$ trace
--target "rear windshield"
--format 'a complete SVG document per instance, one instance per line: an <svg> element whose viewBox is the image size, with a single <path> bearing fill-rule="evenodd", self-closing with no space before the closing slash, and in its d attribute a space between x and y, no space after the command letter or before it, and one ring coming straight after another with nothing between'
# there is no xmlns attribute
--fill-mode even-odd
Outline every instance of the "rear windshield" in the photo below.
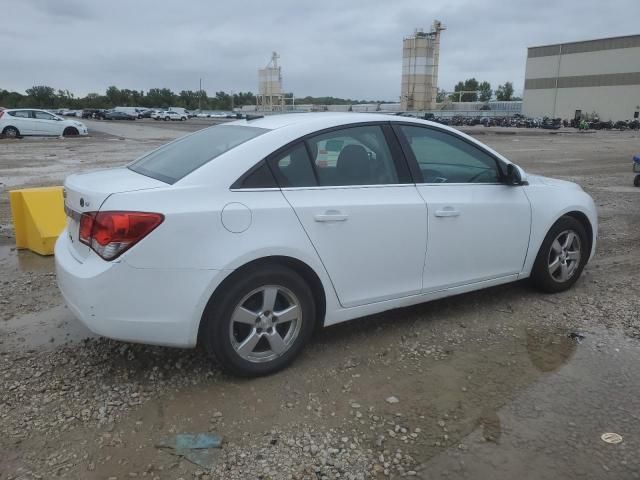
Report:
<svg viewBox="0 0 640 480"><path fill-rule="evenodd" d="M128 168L143 175L171 184L176 182L188 174L202 166L218 156L251 139L256 137L268 131L267 129L243 126L230 125L226 126L217 126L204 129L188 136L170 143L133 162Z"/></svg>

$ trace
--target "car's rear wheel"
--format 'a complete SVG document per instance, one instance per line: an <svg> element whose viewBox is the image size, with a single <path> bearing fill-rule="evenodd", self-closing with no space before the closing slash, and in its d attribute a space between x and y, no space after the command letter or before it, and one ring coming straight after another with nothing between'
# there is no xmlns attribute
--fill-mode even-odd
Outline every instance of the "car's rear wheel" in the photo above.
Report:
<svg viewBox="0 0 640 480"><path fill-rule="evenodd" d="M3 135L8 138L17 138L21 135L19 131L16 127L10 126L3 128Z"/></svg>
<svg viewBox="0 0 640 480"><path fill-rule="evenodd" d="M634 181L634 186L636 187L640 187L640 174L639 174L635 176Z"/></svg>
<svg viewBox="0 0 640 480"><path fill-rule="evenodd" d="M171 117L167 116L165 118L164 116L164 121L167 121L171 119L169 118Z"/></svg>
<svg viewBox="0 0 640 480"><path fill-rule="evenodd" d="M301 351L313 333L315 321L315 305L312 291L304 280L295 272L285 267L274 265L252 272L244 272L231 280L222 293L213 298L204 315L200 340L210 355L218 360L224 369L234 374L244 376L257 376L271 374L287 366Z"/></svg>
<svg viewBox="0 0 640 480"><path fill-rule="evenodd" d="M531 278L535 286L544 292L555 293L567 290L577 281L590 255L587 235L583 226L578 220L569 216L563 216L553 225L547 234L538 253L532 272Z"/></svg>
<svg viewBox="0 0 640 480"><path fill-rule="evenodd" d="M66 127L63 132L63 136L75 136L79 135L79 131L75 128L73 127Z"/></svg>

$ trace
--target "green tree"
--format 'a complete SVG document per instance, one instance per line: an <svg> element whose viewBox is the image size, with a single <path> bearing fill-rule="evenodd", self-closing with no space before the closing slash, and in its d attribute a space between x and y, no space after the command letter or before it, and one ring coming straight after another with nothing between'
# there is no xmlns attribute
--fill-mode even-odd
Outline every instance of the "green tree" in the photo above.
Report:
<svg viewBox="0 0 640 480"><path fill-rule="evenodd" d="M496 96L497 100L502 101L513 101L513 95L514 91L512 82L505 82L505 85L500 85L496 91Z"/></svg>
<svg viewBox="0 0 640 480"><path fill-rule="evenodd" d="M106 92L106 96L108 103L111 107L114 107L119 105L121 101L120 91L117 87L113 86L111 86L107 88Z"/></svg>
<svg viewBox="0 0 640 480"><path fill-rule="evenodd" d="M231 96L223 91L218 91L220 92L216 92L214 100L215 109L224 110L231 110Z"/></svg>
<svg viewBox="0 0 640 480"><path fill-rule="evenodd" d="M56 102L56 97L53 88L48 86L34 86L26 90L27 97L29 97L30 106L49 107L53 107Z"/></svg>
<svg viewBox="0 0 640 480"><path fill-rule="evenodd" d="M450 99L453 101L470 102L474 102L478 100L478 96L476 92L479 90L479 83L475 78L471 78L464 81L465 82L460 81L456 84L454 88L454 92L468 92L470 93L455 94L450 95Z"/></svg>
<svg viewBox="0 0 640 480"><path fill-rule="evenodd" d="M193 110L198 108L198 104L199 94L197 91L187 90L182 90L179 95L179 105L189 110Z"/></svg>
<svg viewBox="0 0 640 480"><path fill-rule="evenodd" d="M152 107L167 108L177 103L177 97L170 89L166 88L151 88L147 93L147 106Z"/></svg>
<svg viewBox="0 0 640 480"><path fill-rule="evenodd" d="M491 87L490 83L486 81L484 81L479 84L478 89L480 93L479 96L479 101L483 102L487 102L491 100L492 94L493 93Z"/></svg>

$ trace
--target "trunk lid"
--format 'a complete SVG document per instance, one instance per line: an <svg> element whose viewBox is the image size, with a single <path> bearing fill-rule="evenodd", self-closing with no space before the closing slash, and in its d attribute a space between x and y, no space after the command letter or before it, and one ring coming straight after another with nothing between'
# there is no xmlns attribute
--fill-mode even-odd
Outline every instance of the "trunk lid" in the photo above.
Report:
<svg viewBox="0 0 640 480"><path fill-rule="evenodd" d="M142 175L123 167L121 168L109 169L71 175L64 181L64 193L65 211L67 218L67 226L71 252L78 261L83 261L89 253L89 247L79 241L79 225L81 215L86 212L98 212L105 200L112 194L165 187L168 185L158 180Z"/></svg>

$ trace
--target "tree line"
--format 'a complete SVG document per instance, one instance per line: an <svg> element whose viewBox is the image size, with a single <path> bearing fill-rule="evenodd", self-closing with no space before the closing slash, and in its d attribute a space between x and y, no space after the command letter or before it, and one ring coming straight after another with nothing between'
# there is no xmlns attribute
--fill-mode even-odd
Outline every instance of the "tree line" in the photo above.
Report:
<svg viewBox="0 0 640 480"><path fill-rule="evenodd" d="M68 90L56 90L49 86L39 85L27 89L24 94L18 92L5 90L0 88L0 105L9 108L45 108L49 109L66 108L74 109L95 108L110 108L118 106L130 106L156 108L181 107L191 110L199 108L213 110L229 110L233 107L239 107L245 105L255 105L256 101L255 95L250 92L239 92L232 95L223 91L216 92L214 96L210 96L204 91L182 90L178 94L167 88L152 88L147 91L126 89L120 89L115 86L109 86L104 94L90 93L83 97L78 97Z"/></svg>
<svg viewBox="0 0 640 480"><path fill-rule="evenodd" d="M514 92L513 83L508 81L503 84L498 86L496 90L492 90L491 84L486 81L480 82L474 78L470 78L464 81L459 81L454 88L454 92L448 94L442 90L438 89L437 101L441 103L447 100L454 102L489 102L495 95L495 99L499 101L510 101L521 100L521 98L514 96Z"/></svg>
<svg viewBox="0 0 640 480"><path fill-rule="evenodd" d="M120 89L115 86L109 86L104 94L90 93L83 97L77 97L68 90L56 90L49 86L40 85L26 89L25 94L0 88L0 106L8 108L41 108L52 109L67 108L71 109L100 108L112 108L118 106L127 106L157 108L182 107L191 110L201 109L206 110L229 110L246 105L256 105L256 96L251 92L241 92L230 94L223 91L216 92L214 96L209 96L206 91L181 90L178 94L167 88L152 88L146 91L140 90ZM369 101L345 99L334 97L307 97L296 99L296 103L325 105L369 103ZM385 103L380 101L371 103Z"/></svg>

